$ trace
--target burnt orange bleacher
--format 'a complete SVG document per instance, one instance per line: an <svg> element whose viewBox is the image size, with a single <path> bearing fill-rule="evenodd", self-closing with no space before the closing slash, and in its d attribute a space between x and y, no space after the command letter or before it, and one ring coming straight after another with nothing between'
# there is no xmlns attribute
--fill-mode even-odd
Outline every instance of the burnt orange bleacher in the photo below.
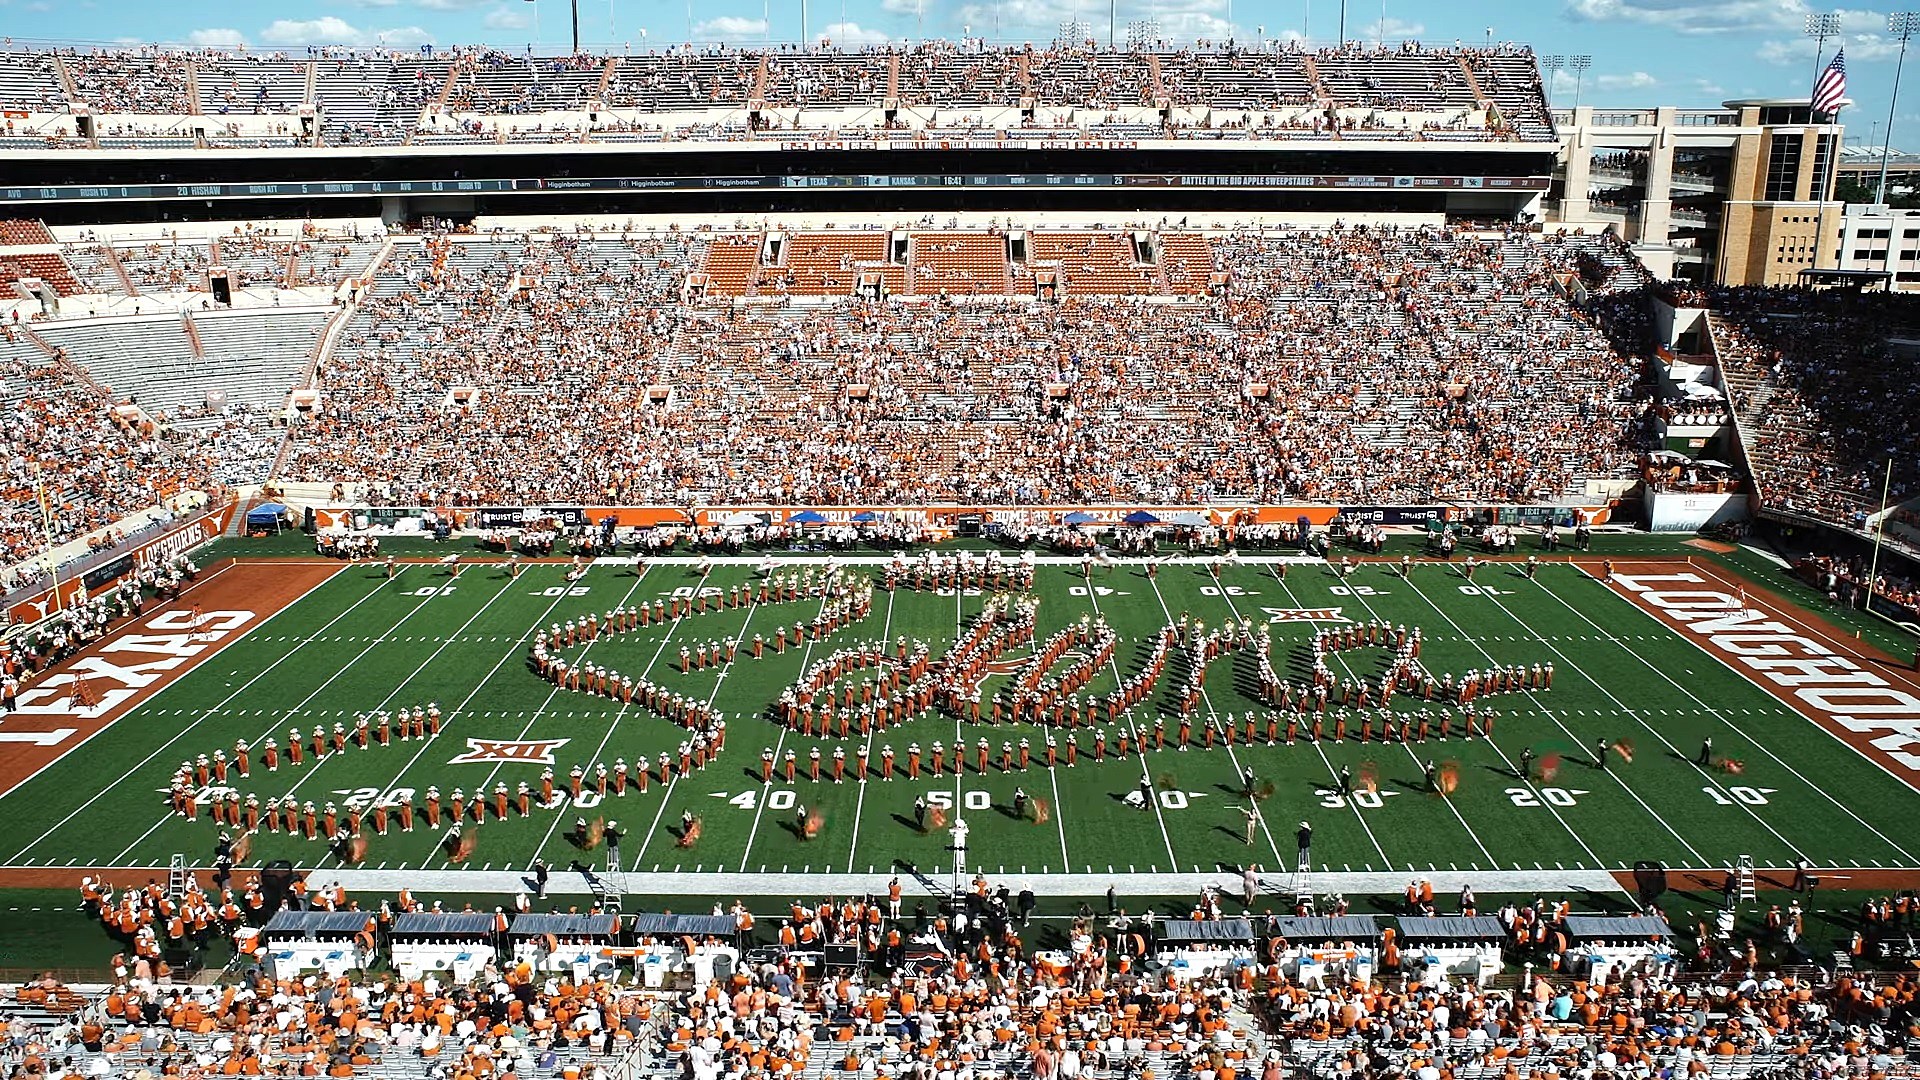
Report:
<svg viewBox="0 0 1920 1080"><path fill-rule="evenodd" d="M880 272L885 276L888 292L897 294L905 288L905 268L887 265L888 233L880 231L861 232L819 232L794 234L787 242L784 262L787 291L794 294L840 296L851 295L863 272Z"/></svg>
<svg viewBox="0 0 1920 1080"><path fill-rule="evenodd" d="M709 247L703 269L709 277L708 295L734 297L747 295L758 264L763 239L761 233L716 236Z"/></svg>
<svg viewBox="0 0 1920 1080"><path fill-rule="evenodd" d="M914 290L921 295L1005 295L1009 290L1009 271L1006 255L1006 240L1001 234L988 232L917 232L911 235Z"/></svg>
<svg viewBox="0 0 1920 1080"><path fill-rule="evenodd" d="M9 246L42 245L51 245L57 242L51 233L43 223L37 220L15 219L2 219L0 223L0 245Z"/></svg>
<svg viewBox="0 0 1920 1080"><path fill-rule="evenodd" d="M1162 235L1160 259L1169 293L1176 295L1201 295L1207 288L1213 267L1213 256L1211 242L1204 235L1187 233L1170 233Z"/></svg>
<svg viewBox="0 0 1920 1080"><path fill-rule="evenodd" d="M59 297L71 296L83 292L82 288L60 256L56 254L11 254L0 257L0 285L10 286L23 277L37 277L51 285Z"/></svg>
<svg viewBox="0 0 1920 1080"><path fill-rule="evenodd" d="M1097 231L1035 233L1030 240L1029 248L1034 264L1057 265L1064 292L1070 295L1138 295L1155 293L1158 289L1153 267L1135 264L1132 240L1127 234Z"/></svg>

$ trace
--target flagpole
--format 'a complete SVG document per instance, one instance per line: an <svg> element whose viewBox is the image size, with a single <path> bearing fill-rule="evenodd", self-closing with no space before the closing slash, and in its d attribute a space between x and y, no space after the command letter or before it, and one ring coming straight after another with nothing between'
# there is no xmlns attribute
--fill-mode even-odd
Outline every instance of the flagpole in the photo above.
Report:
<svg viewBox="0 0 1920 1080"><path fill-rule="evenodd" d="M1840 150L1838 116L1843 107L1845 86L1843 46L1828 67L1821 70L1811 91L1809 103L1810 119L1816 119L1820 113L1819 102L1825 97L1820 90L1830 74L1838 76L1839 81L1833 92L1834 106L1823 125L1836 128L1824 168L1814 179L1817 189L1811 193L1819 204L1815 245L1815 254L1811 268L1818 270L1823 267L1825 227L1831 184L1830 180L1836 168ZM1816 132L1816 161L1818 157L1819 139L1826 137ZM1841 254L1836 251L1836 268Z"/></svg>
<svg viewBox="0 0 1920 1080"><path fill-rule="evenodd" d="M1871 603L1874 592L1874 584L1877 579L1877 566L1880 555L1885 523L1885 513L1887 513L1894 459L1890 456L1888 460L1880 506L1881 519L1873 524L1874 542L1866 593L1866 608L1871 614Z"/></svg>

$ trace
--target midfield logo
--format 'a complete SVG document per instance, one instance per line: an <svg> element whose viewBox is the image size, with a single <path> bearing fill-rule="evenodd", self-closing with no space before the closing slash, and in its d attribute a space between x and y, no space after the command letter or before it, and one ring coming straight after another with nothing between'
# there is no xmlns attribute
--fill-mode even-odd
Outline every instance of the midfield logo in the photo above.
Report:
<svg viewBox="0 0 1920 1080"><path fill-rule="evenodd" d="M1294 608L1288 609L1269 607L1261 608L1270 617L1269 622L1352 622L1341 614L1342 608L1322 608L1316 609Z"/></svg>
<svg viewBox="0 0 1920 1080"><path fill-rule="evenodd" d="M571 740L561 739L522 741L503 741L475 738L467 738L468 751L450 760L448 764L483 763L512 763L550 765L555 764L554 751Z"/></svg>

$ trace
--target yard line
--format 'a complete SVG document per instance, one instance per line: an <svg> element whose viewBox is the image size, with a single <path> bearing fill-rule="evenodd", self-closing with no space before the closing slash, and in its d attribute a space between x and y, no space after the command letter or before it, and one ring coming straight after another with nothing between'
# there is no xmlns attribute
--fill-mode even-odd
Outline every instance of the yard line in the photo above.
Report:
<svg viewBox="0 0 1920 1080"><path fill-rule="evenodd" d="M677 772L663 791L658 809L647 836L642 842L640 852L636 854L635 861L637 865L647 846L658 833L660 822L665 813L673 791L684 776ZM740 651L746 632L759 608L766 605L750 604L740 629L733 639L733 650L736 657ZM716 679L714 687L706 702L708 708L712 706L737 660L729 660L723 667ZM607 738L602 740L602 750L613 732L610 727ZM552 828L549 829L548 840L552 834ZM556 816L555 826L559 820ZM654 662L658 661L657 653Z"/></svg>
<svg viewBox="0 0 1920 1080"><path fill-rule="evenodd" d="M371 711L376 713L387 708L405 686L415 678L489 608L496 601L507 593L515 579L510 576L503 587L479 606L453 634L446 637L415 669L396 684ZM316 761L312 768L303 773L287 791L286 795L291 795L316 773L325 762L344 755L340 754L330 754L325 758ZM426 641L432 639L424 637L418 640ZM339 714L344 716L346 711L342 709Z"/></svg>
<svg viewBox="0 0 1920 1080"><path fill-rule="evenodd" d="M1579 832L1575 830L1554 805L1543 797L1537 801L1548 808L1550 812L1581 848L1585 851L1589 858L1599 862L1598 856L1590 847ZM1499 757L1510 773L1521 778L1522 783L1538 794L1537 787L1531 776L1522 776L1521 772L1492 738L1487 738L1483 740ZM1378 615L1366 598L1365 594L1354 591L1352 597L1360 602L1372 618L1378 618ZM1282 587L1288 591L1290 597L1293 595L1291 589L1287 587L1285 581L1281 580ZM1488 854L1488 859L1498 866L1497 862ZM1413 588L1411 580L1407 580L1406 585ZM1298 606L1299 602L1296 597L1293 602ZM1486 655L1483 649L1479 649L1484 656ZM1412 750L1408 748L1409 755L1413 754ZM1449 805L1452 806L1452 800L1448 799ZM1460 816L1456 807L1456 817ZM1417 765L1418 757L1414 755ZM1468 832L1474 831L1470 827ZM1466 824L1463 818L1461 823ZM1483 853L1487 853L1483 847Z"/></svg>
<svg viewBox="0 0 1920 1080"><path fill-rule="evenodd" d="M1612 769L1605 769L1605 774L1620 786L1624 792L1665 829L1697 859L1706 860L1704 856L1660 814L1656 812ZM1567 737L1576 749L1584 745L1559 718L1554 711L1541 704L1536 691L1529 689L1524 692L1529 702L1552 721ZM1444 609L1409 578L1406 583L1443 618L1459 632L1462 628ZM1476 649L1491 665L1497 662L1483 647L1476 645ZM1531 788L1535 787L1530 777L1525 783ZM1544 804L1548 801L1542 796L1539 801Z"/></svg>
<svg viewBox="0 0 1920 1080"><path fill-rule="evenodd" d="M1894 841L1884 833L1858 816L1854 811L1843 802L1837 799L1823 787L1814 783L1769 748L1750 732L1735 725L1722 711L1711 706L1675 680L1663 670L1632 650L1626 650L1695 703L1701 710L1719 720L1808 787L1818 793L1852 819L1885 842L1892 848L1911 860L1917 858L1914 854ZM1597 631L1605 633L1605 629L1569 603L1555 590L1543 586L1544 590L1565 606L1572 610ZM1708 655L1725 664L1724 660L1708 651ZM1738 670L1730 665L1724 665L1739 675ZM1711 782L1718 788L1718 781L1709 776ZM1698 642L1694 642L1703 652L1707 652ZM1643 612L1649 619L1653 618L1652 614ZM1692 762L1692 758L1681 755L1684 759ZM1797 711L1788 714L1798 716ZM1721 579L1721 584L1730 584ZM1635 610L1640 610L1638 605L1634 605ZM1749 812L1753 813L1752 808L1748 807Z"/></svg>
<svg viewBox="0 0 1920 1080"><path fill-rule="evenodd" d="M743 849L739 872L745 872L751 849L767 800L766 793L770 791L773 781L769 778L763 781L763 797L756 802L748 838ZM804 675L816 642L811 634L802 653L800 672ZM789 726L785 723L778 725L779 734L775 748L777 776L780 755ZM830 598L830 590L822 596L819 612L823 613ZM830 571L833 565L830 559L827 564Z"/></svg>
<svg viewBox="0 0 1920 1080"><path fill-rule="evenodd" d="M249 747L269 737L278 726L298 714L310 702L350 670L359 661L378 647L411 618L428 608L431 597L419 597L420 602L384 633L370 640L364 648L293 706L277 715L275 722L262 734L249 741ZM117 856L116 861L123 858L151 835L173 818L174 814L166 813ZM314 760L312 768L316 770L326 761L324 756ZM513 579L509 578L500 591L504 592ZM490 604L499 594L485 602Z"/></svg>
<svg viewBox="0 0 1920 1080"><path fill-rule="evenodd" d="M547 709L562 691L557 682L541 706L535 709L529 716L526 723L517 738L524 741L534 725L545 713ZM484 793L493 782L503 763L496 763L489 772L486 778L475 788L476 792ZM639 586L645 575L644 571L634 581L617 606L624 606ZM585 645L579 655L573 659L575 665L583 663L586 656L595 644L604 639L597 637ZM432 849L434 853L440 855L442 868L451 864L450 857L444 850L443 845L438 844ZM415 755L414 762L428 749L428 745L437 739L438 735L430 736L428 740ZM543 620L557 606L560 598L556 598L555 603L539 618ZM475 695L486 680L476 686L470 693L469 700ZM540 628L537 620L533 625L531 633L538 635ZM514 653L510 651L496 666L495 671L497 672L499 665ZM680 620L676 619L673 624L676 628ZM437 829L439 822L433 822L433 827ZM413 763L411 760L406 768L411 768ZM559 807L554 807L555 814L559 811ZM537 849L530 858L538 855ZM517 643L513 651L518 651ZM493 676L490 672L488 680ZM443 734L446 729L443 725ZM583 575L580 580L585 580ZM404 776L404 770L400 775ZM476 798L482 797L476 794Z"/></svg>
<svg viewBox="0 0 1920 1080"><path fill-rule="evenodd" d="M1386 867L1391 868L1396 864L1386 854L1382 846L1378 841L1357 804L1349 797L1341 800L1346 803L1381 856ZM1309 739L1309 743L1314 746L1316 752L1322 761L1330 780L1337 776L1337 771L1333 769L1329 758L1319 740ZM1272 569L1273 564L1269 564L1269 571L1288 596L1291 603L1296 607L1300 606L1300 600L1282 576ZM1331 782L1324 793L1337 793L1336 789ZM1483 855L1493 862L1491 855L1482 847ZM1239 618L1237 610L1228 600L1229 605L1235 612L1235 618ZM1468 835L1473 836L1472 828L1467 828ZM1224 587L1222 591L1222 598L1226 598ZM1477 846L1479 843L1478 838L1474 837ZM1344 657L1341 662L1345 666ZM1349 675L1353 674L1349 667ZM1498 865L1496 860L1493 865Z"/></svg>
<svg viewBox="0 0 1920 1080"><path fill-rule="evenodd" d="M1264 811L1250 795L1248 802L1274 856L1276 873L1288 871L1288 863L1282 855L1269 827ZM1232 748L1232 732L1233 718L1231 712L1227 713L1228 736L1226 743L1227 752L1237 777L1242 777L1246 774ZM1147 580L1170 626L1176 621L1154 577L1148 575ZM1364 821L1363 826L1383 860L1390 862ZM1202 682L1202 697L1206 701L1210 716L1215 712L1211 697ZM1234 615L1237 620L1239 615L1236 609Z"/></svg>
<svg viewBox="0 0 1920 1080"><path fill-rule="evenodd" d="M484 676L474 682L466 696L446 714L441 730L423 739L412 757L394 774L393 778L382 785L382 796L394 788L457 719L477 715L467 712L466 708L507 662L519 653L524 640L515 639L513 644ZM566 596L564 589L550 604L534 621L530 633L538 635L540 624L547 620ZM493 714L479 713L480 718ZM510 578L509 585L516 579Z"/></svg>
<svg viewBox="0 0 1920 1080"><path fill-rule="evenodd" d="M116 779L103 787L87 800L49 828L14 856L14 861L83 812L198 727L203 722L219 713L224 706L238 697L280 665L304 648L308 641L303 639L297 646L249 679L225 698L204 712ZM324 625L322 631L346 617L368 600L381 594L383 590L376 586ZM263 621L262 625L297 605L297 601ZM232 640L240 640L247 635L236 635Z"/></svg>
<svg viewBox="0 0 1920 1080"><path fill-rule="evenodd" d="M1728 802L1739 806L1758 824L1800 858L1807 858L1806 853L1786 838L1750 806L1727 793L1719 780L1672 744L1658 728L1644 719L1640 710L1628 707L1604 685L1587 674L1571 657L1549 642L1541 641L1574 670L1589 681L1621 711L1661 743L1677 758L1688 763L1708 781ZM1531 633L1531 627L1500 602L1492 590L1484 589L1479 594ZM1540 585L1541 590L1548 593L1588 624L1600 628L1591 619L1553 591ZM1705 704L1682 688L1682 692L1704 708ZM1656 666L1640 657L1645 665L1657 671ZM1630 649L1624 649L1628 653L1639 657Z"/></svg>
<svg viewBox="0 0 1920 1080"><path fill-rule="evenodd" d="M1150 794L1148 800L1152 804L1169 856L1171 869L1177 872L1179 864L1172 845L1163 810L1157 795L1152 789L1152 779L1144 744L1141 739L1141 730L1133 719L1130 709L1126 720L1133 736L1136 750L1143 772L1143 778L1147 780ZM1098 600L1097 592L1089 578L1083 578L1086 595L1095 613L1103 619ZM1109 665L1118 683L1124 683L1125 677L1117 665L1117 648L1114 656L1110 657Z"/></svg>
<svg viewBox="0 0 1920 1080"><path fill-rule="evenodd" d="M864 804L864 796L868 786L868 776L862 775L859 779L849 852L847 872L852 874L856 857L861 816ZM894 606L895 590L889 589L887 593L887 607L880 639L880 649L883 659L887 652ZM871 759L874 739L878 732L878 725L873 725L867 733L866 746L866 758Z"/></svg>

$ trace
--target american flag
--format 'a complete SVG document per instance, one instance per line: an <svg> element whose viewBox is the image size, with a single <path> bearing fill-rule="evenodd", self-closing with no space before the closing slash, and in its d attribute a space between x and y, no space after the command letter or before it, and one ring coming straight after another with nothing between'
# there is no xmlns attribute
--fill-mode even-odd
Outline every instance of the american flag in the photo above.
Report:
<svg viewBox="0 0 1920 1080"><path fill-rule="evenodd" d="M1843 47L1820 74L1813 88L1811 105L1814 113L1835 114L1839 110L1846 91L1846 76Z"/></svg>

